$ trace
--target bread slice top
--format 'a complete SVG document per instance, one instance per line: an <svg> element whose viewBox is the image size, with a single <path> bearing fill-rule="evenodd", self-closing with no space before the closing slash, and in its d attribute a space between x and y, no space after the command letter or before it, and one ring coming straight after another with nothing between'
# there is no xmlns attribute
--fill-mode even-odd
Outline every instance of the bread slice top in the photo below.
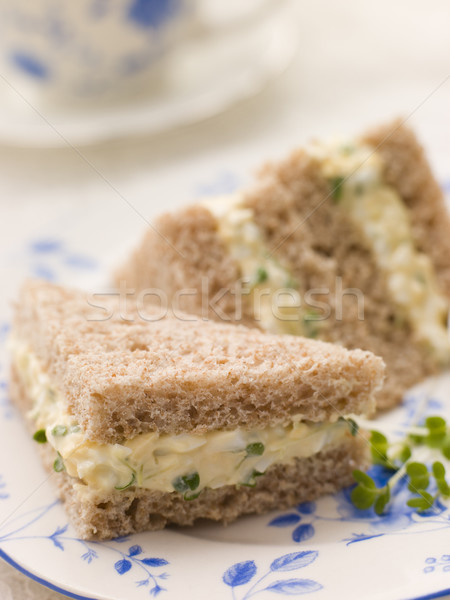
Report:
<svg viewBox="0 0 450 600"><path fill-rule="evenodd" d="M106 321L104 311L93 307L86 294L39 281L30 281L23 287L15 312L13 332L15 339L28 344L89 439L109 443L131 438L143 432L156 431L172 434L234 428L262 428L288 422L294 418L316 422L332 421L350 413L371 413L374 407L373 394L381 386L384 374L384 362L371 353L358 350L349 351L339 346L302 338L264 334L255 329L216 323L185 315L171 316L151 322L140 317L143 313L128 301L127 320L120 317L121 308L119 295L97 297L95 304L104 306L111 315ZM145 319L160 316L160 308L150 305L145 307Z"/></svg>

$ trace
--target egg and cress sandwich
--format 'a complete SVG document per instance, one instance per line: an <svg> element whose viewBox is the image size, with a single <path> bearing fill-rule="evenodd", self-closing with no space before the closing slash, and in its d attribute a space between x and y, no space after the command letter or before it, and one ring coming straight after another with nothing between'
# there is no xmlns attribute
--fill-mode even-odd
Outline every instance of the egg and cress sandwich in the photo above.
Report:
<svg viewBox="0 0 450 600"><path fill-rule="evenodd" d="M88 301L85 293L33 280L24 285L16 307L11 342L12 373L11 395L26 417L69 515L82 539L106 539L146 530L163 528L167 523L190 525L201 517L227 523L241 515L288 507L336 490L352 482L352 471L368 464L367 440L356 434L351 415L372 413L375 393L382 384L385 364L371 353L293 336L269 335L254 329L192 318L156 317L160 309L147 305L144 313L131 308L124 319L117 296L102 297L102 309Z"/></svg>
<svg viewBox="0 0 450 600"><path fill-rule="evenodd" d="M450 365L450 340L447 327L450 293L450 224L441 189L434 178L422 148L412 132L397 120L354 139L311 143L308 147L296 151L279 163L265 165L253 187L228 196L204 201L156 220L155 227L161 236L149 229L137 249L117 273L116 280L138 290L155 287L163 290L173 300L182 289L195 288L199 293L184 296L183 309L202 316L205 312L205 291L217 302L209 304L209 317L219 321L240 322L275 334L286 333L342 344L349 349L362 348L384 358L387 368L386 384L377 396L377 408L383 410L398 405L408 387Z"/></svg>

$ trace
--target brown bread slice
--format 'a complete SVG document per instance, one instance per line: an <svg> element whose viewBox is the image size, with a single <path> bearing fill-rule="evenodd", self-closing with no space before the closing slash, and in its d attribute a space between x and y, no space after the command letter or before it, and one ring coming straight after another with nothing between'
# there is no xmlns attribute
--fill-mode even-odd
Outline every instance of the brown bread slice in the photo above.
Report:
<svg viewBox="0 0 450 600"><path fill-rule="evenodd" d="M288 422L293 416L315 422L333 421L344 414L374 412L373 391L380 387L384 369L383 361L370 353L359 350L349 351L339 346L292 336L269 336L254 329L226 325L211 321L205 322L190 316L185 320L169 317L152 322L141 320L137 309L130 304L127 321L120 318L119 296L104 297L95 301L104 304L113 315L107 320L92 320L104 317L106 313L89 305L87 295L47 283L30 281L23 289L15 314L14 337L29 344L90 440L112 443L150 431L174 434L186 431L201 432L240 426L248 429ZM145 316L158 315L157 308L146 306Z"/></svg>

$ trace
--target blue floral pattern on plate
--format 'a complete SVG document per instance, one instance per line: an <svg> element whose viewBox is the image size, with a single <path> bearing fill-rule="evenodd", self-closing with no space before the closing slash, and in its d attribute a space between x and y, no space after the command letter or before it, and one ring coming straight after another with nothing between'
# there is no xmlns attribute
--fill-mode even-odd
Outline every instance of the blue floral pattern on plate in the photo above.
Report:
<svg viewBox="0 0 450 600"><path fill-rule="evenodd" d="M424 573L431 573L439 569L441 569L446 572L450 571L450 555L444 554L438 558L434 557L428 557L424 560L426 565L424 568Z"/></svg>
<svg viewBox="0 0 450 600"><path fill-rule="evenodd" d="M29 266L30 275L53 282L59 281L63 272L68 270L81 272L86 271L97 270L99 267L98 261L80 252L73 251L62 239L54 237L43 237L32 240L28 246L27 251L27 259Z"/></svg>
<svg viewBox="0 0 450 600"><path fill-rule="evenodd" d="M275 559L267 570L240 596L236 590L250 583L257 576L258 568L253 559L234 564L225 571L222 578L224 583L231 588L233 600L247 600L253 596L265 591L286 595L297 595L311 593L321 590L323 586L315 580L304 578L293 578L289 576L270 581L269 577L274 574L282 574L304 568L314 562L318 556L318 551L301 551L283 555Z"/></svg>
<svg viewBox="0 0 450 600"><path fill-rule="evenodd" d="M9 498L9 494L6 488L6 483L2 475L0 475L0 500L4 500L8 498Z"/></svg>
<svg viewBox="0 0 450 600"><path fill-rule="evenodd" d="M140 575L141 579L135 582L136 587L147 587L151 595L156 596L167 589L162 584L170 576L167 571L155 573L154 570L160 571L170 563L164 558L146 556L141 546L137 544L128 545L130 537L117 538L109 542L86 541L67 534L69 525L65 524L57 527L52 533L38 535L34 534L27 534L27 529L32 525L36 524L58 505L58 500L44 507L40 507L25 514L7 521L0 529L0 548L9 542L19 540L24 542L40 540L51 542L55 548L64 552L68 544L78 546L82 553L79 558L89 564L99 558L98 548L110 552L112 565L118 575L122 576L130 572L132 576ZM0 476L0 500L4 485ZM122 549L122 546L128 546L127 550Z"/></svg>

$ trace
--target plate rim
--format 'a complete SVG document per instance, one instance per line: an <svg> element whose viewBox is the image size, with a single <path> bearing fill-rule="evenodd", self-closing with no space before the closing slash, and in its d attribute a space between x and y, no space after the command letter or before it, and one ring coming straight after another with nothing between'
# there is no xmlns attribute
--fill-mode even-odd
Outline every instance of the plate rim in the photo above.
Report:
<svg viewBox="0 0 450 600"><path fill-rule="evenodd" d="M44 586L45 587L75 600L100 600L98 597L86 596L69 591L60 587L48 580L40 577L24 567L10 556L7 552L0 548L0 558L15 569L32 580ZM450 587L431 593L419 596L409 597L403 600L435 600L450 595Z"/></svg>
<svg viewBox="0 0 450 600"><path fill-rule="evenodd" d="M0 547L0 558L15 569L34 581L52 590L71 598L75 600L98 600L100 599L89 596L80 595L60 587L48 580L40 577L21 565Z"/></svg>

